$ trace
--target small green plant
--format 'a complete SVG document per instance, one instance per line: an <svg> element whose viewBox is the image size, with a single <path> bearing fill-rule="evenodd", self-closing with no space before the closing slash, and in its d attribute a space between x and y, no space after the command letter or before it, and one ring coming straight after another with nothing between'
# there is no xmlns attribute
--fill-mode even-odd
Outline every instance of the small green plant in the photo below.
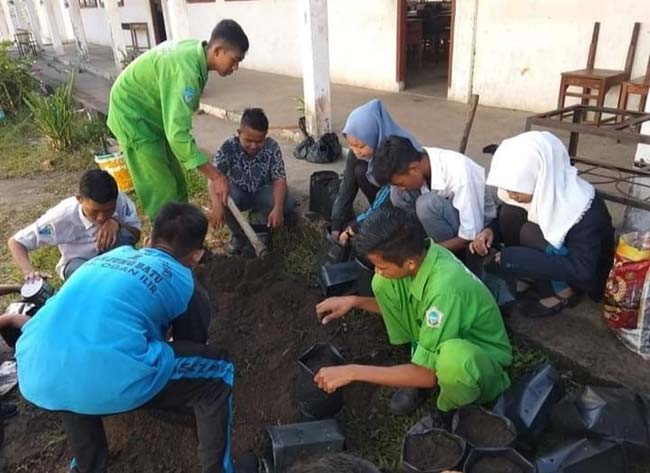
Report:
<svg viewBox="0 0 650 473"><path fill-rule="evenodd" d="M296 111L298 111L302 117L305 113L305 102L303 97L295 97Z"/></svg>
<svg viewBox="0 0 650 473"><path fill-rule="evenodd" d="M74 142L90 147L95 154L108 154L109 150L109 145L108 140L109 134L109 130L104 120L95 113L88 112L86 116L81 119L79 124L75 128Z"/></svg>
<svg viewBox="0 0 650 473"><path fill-rule="evenodd" d="M57 87L51 96L44 96L33 93L29 93L25 98L25 102L32 113L36 124L39 130L45 135L49 142L51 147L56 151L66 150L73 147L73 132L74 106L72 94L75 78L72 74L67 84Z"/></svg>
<svg viewBox="0 0 650 473"><path fill-rule="evenodd" d="M33 60L30 58L13 58L10 53L11 42L5 41L0 43L0 107L7 113L14 114L21 106L24 98L27 94L32 92L37 88L38 82L33 73Z"/></svg>

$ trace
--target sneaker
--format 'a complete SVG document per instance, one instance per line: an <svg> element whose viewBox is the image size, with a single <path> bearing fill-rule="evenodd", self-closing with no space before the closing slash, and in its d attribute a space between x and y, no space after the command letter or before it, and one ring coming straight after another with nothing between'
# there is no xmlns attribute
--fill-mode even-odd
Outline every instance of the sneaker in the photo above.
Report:
<svg viewBox="0 0 650 473"><path fill-rule="evenodd" d="M0 420L8 419L13 417L18 414L18 407L12 404L0 404Z"/></svg>
<svg viewBox="0 0 650 473"><path fill-rule="evenodd" d="M390 410L393 414L401 416L410 414L414 411L423 403L430 391L429 389L409 388L397 389L390 402Z"/></svg>

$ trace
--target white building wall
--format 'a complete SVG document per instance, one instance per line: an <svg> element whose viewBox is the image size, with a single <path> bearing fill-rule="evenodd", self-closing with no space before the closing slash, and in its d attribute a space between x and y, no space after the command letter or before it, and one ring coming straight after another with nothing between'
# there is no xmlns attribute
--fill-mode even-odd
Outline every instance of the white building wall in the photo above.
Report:
<svg viewBox="0 0 650 473"><path fill-rule="evenodd" d="M623 69L634 22L642 22L632 77L640 76L644 73L650 52L650 0L542 0L457 0L457 16L455 27L451 97L462 100L469 85L474 93L480 94L482 104L522 110L545 111L556 107L561 72L585 68L594 21L601 21L600 34L595 67L609 69ZM476 2L478 6L473 73L473 82L468 54L472 37L471 22L458 12L469 11ZM618 87L607 95L606 105L617 106Z"/></svg>
<svg viewBox="0 0 650 473"><path fill-rule="evenodd" d="M99 7L95 8L82 8L81 13L88 42L94 44L107 46L111 46L111 37L109 24L104 8ZM131 23L140 22L147 23L149 28L149 36L151 45L155 47L155 38L150 9L150 5L148 0L125 0L125 5L119 9L121 23ZM126 30L122 30L127 46L132 44L130 33ZM144 37L140 35L139 42L142 47L146 46L146 41Z"/></svg>
<svg viewBox="0 0 650 473"><path fill-rule="evenodd" d="M385 90L397 90L396 73L396 39L397 35L396 0L328 0L331 78L333 82ZM197 38L208 39L212 29L220 19L232 18L242 25L250 40L251 48L242 66L244 68L299 77L302 73L300 35L301 22L299 0L270 0L251 2L229 2L218 0L213 3L188 3L191 35Z"/></svg>

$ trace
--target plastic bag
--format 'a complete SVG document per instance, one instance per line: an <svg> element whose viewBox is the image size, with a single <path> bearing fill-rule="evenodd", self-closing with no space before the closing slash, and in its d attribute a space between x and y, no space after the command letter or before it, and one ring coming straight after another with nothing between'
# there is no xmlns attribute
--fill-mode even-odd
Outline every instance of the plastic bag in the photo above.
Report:
<svg viewBox="0 0 650 473"><path fill-rule="evenodd" d="M593 439L581 439L568 442L550 452L539 457L536 461L537 473L627 473L627 460L622 446L613 442Z"/></svg>
<svg viewBox="0 0 650 473"><path fill-rule="evenodd" d="M608 277L604 297L604 315L605 323L628 348L646 359L650 359L650 271L650 232L633 232L621 236L615 253L613 266Z"/></svg>
<svg viewBox="0 0 650 473"><path fill-rule="evenodd" d="M326 133L317 140L307 134L304 116L299 121L299 126L305 137L303 141L297 145L294 151L294 156L298 159L303 159L313 163L330 163L338 160L342 153L342 149L338 137L335 133Z"/></svg>
<svg viewBox="0 0 650 473"><path fill-rule="evenodd" d="M500 396L493 409L495 413L509 418L514 424L519 435L518 443L527 448L532 448L544 432L550 422L549 413L550 407L562 397L562 389L559 384L559 375L552 365L544 364L519 380Z"/></svg>
<svg viewBox="0 0 650 473"><path fill-rule="evenodd" d="M559 431L568 435L593 437L616 442L621 442L626 447L640 453L650 452L650 433L648 427L650 420L647 400L641 396L625 388L596 387L588 386L579 392L568 396L551 408L551 419L554 427Z"/></svg>

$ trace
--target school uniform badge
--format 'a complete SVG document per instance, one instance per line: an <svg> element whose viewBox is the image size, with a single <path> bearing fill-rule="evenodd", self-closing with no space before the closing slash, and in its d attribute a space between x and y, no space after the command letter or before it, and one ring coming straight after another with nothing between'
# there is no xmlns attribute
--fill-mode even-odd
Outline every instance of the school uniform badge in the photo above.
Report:
<svg viewBox="0 0 650 473"><path fill-rule="evenodd" d="M432 307L426 311L425 316L425 320L427 325L431 328L438 328L441 324L445 315L436 307Z"/></svg>
<svg viewBox="0 0 650 473"><path fill-rule="evenodd" d="M186 104L190 104L193 101L197 93L195 88L187 86L183 91L183 99Z"/></svg>
<svg viewBox="0 0 650 473"><path fill-rule="evenodd" d="M38 227L38 234L42 236L49 236L53 235L54 231L53 225L49 224L44 225L46 226Z"/></svg>

